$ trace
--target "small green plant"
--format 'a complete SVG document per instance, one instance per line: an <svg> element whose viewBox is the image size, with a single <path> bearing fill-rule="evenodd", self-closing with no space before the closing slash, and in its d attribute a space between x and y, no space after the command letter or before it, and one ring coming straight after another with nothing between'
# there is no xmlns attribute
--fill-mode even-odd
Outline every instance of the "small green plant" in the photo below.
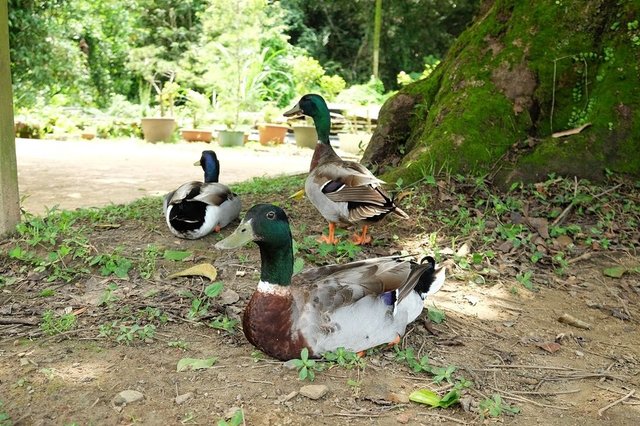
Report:
<svg viewBox="0 0 640 426"><path fill-rule="evenodd" d="M143 251L142 258L138 264L139 273L142 278L147 279L152 278L156 271L157 260L160 255L160 251L158 247L150 243Z"/></svg>
<svg viewBox="0 0 640 426"><path fill-rule="evenodd" d="M434 306L432 306L428 308L427 313L428 319L434 323L439 324L445 321L446 317L446 314L442 311L438 309Z"/></svg>
<svg viewBox="0 0 640 426"><path fill-rule="evenodd" d="M118 288L117 284L113 283L109 283L100 297L98 304L100 306L109 306L113 303L119 299L112 293Z"/></svg>
<svg viewBox="0 0 640 426"><path fill-rule="evenodd" d="M185 351L189 349L189 345L187 342L180 340L178 341L171 341L167 343L169 347L176 348L180 349Z"/></svg>
<svg viewBox="0 0 640 426"><path fill-rule="evenodd" d="M119 343L124 343L128 345L133 342L134 339L137 338L141 340L151 339L155 336L156 328L154 324L148 324L141 326L138 324L134 324L130 326L121 324L119 326L119 333L115 340Z"/></svg>
<svg viewBox="0 0 640 426"><path fill-rule="evenodd" d="M526 271L523 273L517 274L515 279L527 289L529 290L533 290L533 284L531 279L533 275L533 271Z"/></svg>
<svg viewBox="0 0 640 426"><path fill-rule="evenodd" d="M225 314L214 319L210 322L209 326L215 329L223 330L229 334L235 334L235 328L239 321L228 318Z"/></svg>
<svg viewBox="0 0 640 426"><path fill-rule="evenodd" d="M3 403L4 402L0 401L0 426L12 426L13 424L11 417L3 408Z"/></svg>
<svg viewBox="0 0 640 426"><path fill-rule="evenodd" d="M190 308L187 314L187 318L192 320L196 320L201 317L205 316L208 312L209 304L205 299L203 299L196 297L192 299Z"/></svg>
<svg viewBox="0 0 640 426"><path fill-rule="evenodd" d="M492 417L500 417L503 413L512 415L520 413L520 409L516 406L512 406L503 401L501 396L498 394L494 394L491 398L484 400L479 403L479 407L481 411L482 415Z"/></svg>
<svg viewBox="0 0 640 426"><path fill-rule="evenodd" d="M71 330L75 326L76 322L76 316L71 313L63 314L57 317L52 310L46 310L43 315L40 327L44 333L50 335L54 335Z"/></svg>
<svg viewBox="0 0 640 426"><path fill-rule="evenodd" d="M431 373L434 374L433 381L438 384L445 380L450 383L452 382L452 374L458 369L454 366L450 365L445 368L443 367L431 367Z"/></svg>
<svg viewBox="0 0 640 426"><path fill-rule="evenodd" d="M300 355L300 359L293 359L292 361L293 365L297 368L298 372L298 376L300 380L305 380L314 381L315 377L315 372L321 370L320 365L314 360L309 358L308 348L302 348Z"/></svg>
<svg viewBox="0 0 640 426"><path fill-rule="evenodd" d="M241 409L237 411L236 411L232 417L227 421L223 420L219 420L217 424L217 426L239 426L245 424L244 419L244 414L242 409Z"/></svg>
<svg viewBox="0 0 640 426"><path fill-rule="evenodd" d="M322 355L323 359L330 363L334 363L340 366L347 368L351 368L355 367L360 368L364 367L364 360L360 357L354 352L348 351L342 347L338 347L335 351L327 352Z"/></svg>
<svg viewBox="0 0 640 426"><path fill-rule="evenodd" d="M48 288L41 290L41 292L39 293L39 297L51 297L55 295L55 290L52 288Z"/></svg>
<svg viewBox="0 0 640 426"><path fill-rule="evenodd" d="M100 266L100 275L107 276L114 275L121 279L128 278L128 274L132 267L132 261L118 254L119 248L112 254L100 254L95 256L90 260L89 265L94 266Z"/></svg>

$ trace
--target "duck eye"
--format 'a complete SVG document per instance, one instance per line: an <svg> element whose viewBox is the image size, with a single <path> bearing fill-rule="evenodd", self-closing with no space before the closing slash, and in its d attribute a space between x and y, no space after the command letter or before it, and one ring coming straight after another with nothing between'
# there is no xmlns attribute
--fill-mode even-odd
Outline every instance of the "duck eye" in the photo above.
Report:
<svg viewBox="0 0 640 426"><path fill-rule="evenodd" d="M270 211L266 214L266 217L270 220L276 219L274 218L276 217L275 212L271 211Z"/></svg>

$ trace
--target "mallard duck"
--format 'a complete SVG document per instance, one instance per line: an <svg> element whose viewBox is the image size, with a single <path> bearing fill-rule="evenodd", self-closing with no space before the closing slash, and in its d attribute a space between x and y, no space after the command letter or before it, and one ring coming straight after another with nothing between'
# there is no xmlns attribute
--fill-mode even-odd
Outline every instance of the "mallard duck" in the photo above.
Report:
<svg viewBox="0 0 640 426"><path fill-rule="evenodd" d="M267 204L257 204L250 209L236 230L229 236L215 245L216 249L232 249L253 241L259 246L261 257L261 270L260 281L244 312L243 329L248 340L262 351L280 360L296 359L303 348L307 348L311 356L318 357L325 352L342 347L350 351L359 352L382 344L397 342L404 333L407 326L419 316L423 309L425 297L438 291L444 281L444 269L437 267L433 258L428 257L424 263L417 263L400 256L375 258L346 264L324 266L308 270L293 276L293 264L292 237L287 216L281 208Z"/></svg>
<svg viewBox="0 0 640 426"><path fill-rule="evenodd" d="M218 232L239 216L241 205L241 199L225 185L218 183L220 164L214 151L204 150L199 161L194 164L202 167L204 171L204 182L192 181L183 184L175 190L164 196L163 207L167 224L171 232L178 237L188 239L198 239L213 231Z"/></svg>
<svg viewBox="0 0 640 426"><path fill-rule="evenodd" d="M320 240L332 244L336 244L335 231L336 224L353 224L364 223L361 234L355 233L352 238L356 244L368 244L372 239L367 233L369 223L379 221L389 213L393 213L403 218L408 218L407 214L398 207L381 186L384 182L376 177L364 166L356 162L342 160L336 153L330 143L329 134L331 125L330 112L324 99L318 94L307 94L291 109L285 112L284 116L292 116L303 114L312 117L318 134L318 141L310 165L310 172L305 182L304 190L311 202L329 223L329 236L321 236Z"/></svg>

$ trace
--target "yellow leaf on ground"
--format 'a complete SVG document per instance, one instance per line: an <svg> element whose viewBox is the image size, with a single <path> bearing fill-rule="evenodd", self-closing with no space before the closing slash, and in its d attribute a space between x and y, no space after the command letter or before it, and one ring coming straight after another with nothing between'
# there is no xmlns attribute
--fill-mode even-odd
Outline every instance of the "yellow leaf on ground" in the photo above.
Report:
<svg viewBox="0 0 640 426"><path fill-rule="evenodd" d="M212 281L216 280L217 274L217 269L212 265L208 263L202 263L172 274L168 276L169 279L178 277L189 276L202 276L208 278Z"/></svg>
<svg viewBox="0 0 640 426"><path fill-rule="evenodd" d="M306 190L302 189L289 196L289 199L294 199L298 201L304 198L305 194L305 191Z"/></svg>

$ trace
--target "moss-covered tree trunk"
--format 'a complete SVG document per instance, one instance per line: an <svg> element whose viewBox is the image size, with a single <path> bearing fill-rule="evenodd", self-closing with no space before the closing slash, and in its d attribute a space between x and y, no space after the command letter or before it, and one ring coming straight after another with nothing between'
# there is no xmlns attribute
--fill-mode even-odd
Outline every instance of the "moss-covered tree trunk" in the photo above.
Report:
<svg viewBox="0 0 640 426"><path fill-rule="evenodd" d="M404 88L383 106L376 131L363 159L364 163L382 168L388 182L402 176L406 183L444 169L456 173L489 173L503 181L544 179L549 173L599 179L607 170L640 176L640 1L580 0L544 0L538 1L496 0L484 2L472 26L463 33L431 76Z"/></svg>

